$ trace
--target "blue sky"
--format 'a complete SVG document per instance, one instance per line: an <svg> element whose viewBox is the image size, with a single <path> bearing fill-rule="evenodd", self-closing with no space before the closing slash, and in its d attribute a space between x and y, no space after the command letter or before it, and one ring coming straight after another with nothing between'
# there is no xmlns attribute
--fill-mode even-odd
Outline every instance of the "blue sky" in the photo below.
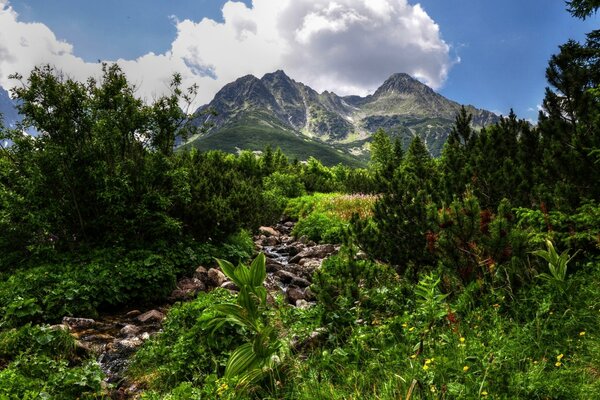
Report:
<svg viewBox="0 0 600 400"><path fill-rule="evenodd" d="M341 94L370 92L392 72L406 72L414 74L451 99L502 113L513 107L519 116L535 120L546 84L544 74L548 60L568 38L583 40L586 33L600 26L598 16L583 21L570 17L561 0L506 0L493 2L478 0L422 0L420 11L412 1L404 8L402 0L378 0L400 18L416 21L399 31L397 19L391 21L362 4L365 0L340 0L344 7L335 10L327 0L313 2L297 0L284 7L280 0L255 0L255 11L250 0L242 7L230 7L226 24L222 14L223 0L130 0L124 1L104 0L100 2L69 0L8 0L14 16L21 30L33 29L32 23L42 23L51 33L40 31L29 40L54 34L56 42L47 62L61 63L64 54L66 69L81 70L82 77L94 69L92 64L100 60L128 60L126 71L137 77L136 82L149 87L145 93L155 93L167 85L153 86L148 82L163 78L156 70L189 67L191 71L209 71L220 78L215 81L206 76L196 76L206 101L225 83L247 73L261 74L281 67L294 78L317 88L333 90ZM276 2L280 8L278 25L284 31L275 34L266 8ZM333 32L313 21L325 21L331 24L344 20L344 24ZM268 38L280 35L287 42L274 45ZM3 66L0 59L0 75L11 67L17 68L20 63ZM0 33L0 51L7 36ZM32 60L46 62L38 52ZM360 26L351 16L361 15ZM188 83L195 81L190 71ZM16 48L12 53L25 55ZM184 61L177 64L175 55ZM288 25L296 30L285 31ZM399 37L395 43L389 37ZM304 36L296 34L303 29ZM260 42L254 35L263 37Z"/></svg>

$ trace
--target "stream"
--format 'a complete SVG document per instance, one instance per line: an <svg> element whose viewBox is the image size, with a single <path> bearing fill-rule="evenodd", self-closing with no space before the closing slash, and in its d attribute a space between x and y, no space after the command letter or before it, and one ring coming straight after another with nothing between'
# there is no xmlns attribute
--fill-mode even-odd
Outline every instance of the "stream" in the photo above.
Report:
<svg viewBox="0 0 600 400"><path fill-rule="evenodd" d="M193 300L200 291L209 291L219 286L236 292L236 286L227 279L223 273L216 268L207 268L199 266L192 277L185 277L179 280L177 287L172 293L167 302L151 309L127 309L102 315L95 319L64 316L61 327L68 330L75 338L78 349L81 353L94 355L104 374L107 391L112 399L127 399L136 397L142 389L125 380L124 375L131 357L144 342L161 331L161 324L168 310L175 302ZM271 227L261 227L254 239L256 250L266 255L267 277L264 284L270 292L282 292L291 305L299 307L310 307L315 300L309 288L313 272L320 267L323 260L338 251L340 247L328 244L318 245L304 238L297 239L292 236L293 222L283 222Z"/></svg>

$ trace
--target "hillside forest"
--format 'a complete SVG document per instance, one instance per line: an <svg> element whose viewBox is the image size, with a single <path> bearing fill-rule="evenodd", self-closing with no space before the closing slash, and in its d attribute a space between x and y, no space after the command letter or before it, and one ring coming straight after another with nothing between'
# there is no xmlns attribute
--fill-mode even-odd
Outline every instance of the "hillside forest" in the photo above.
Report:
<svg viewBox="0 0 600 400"><path fill-rule="evenodd" d="M289 159L280 149L268 147L259 155L245 150L238 154L175 148L176 141L203 130L179 105L191 102L198 88L182 88L180 76L174 75L170 94L148 103L136 97L135 89L118 65L104 65L102 78L76 82L50 66L38 66L27 78L14 74L21 126L0 128L0 142L6 138L13 144L0 148L0 399L444 399L600 399L600 31L595 30L582 42L566 41L550 59L546 73L548 86L536 126L511 113L495 124L474 131L466 108L459 112L439 158L433 158L418 135L407 147L381 129L374 134L367 167L325 166L317 159ZM166 304L160 327L129 353L117 380L110 380L98 363L98 354L72 333L72 323L87 323L133 309L150 310ZM300 255L328 247L328 258L302 265L305 278L282 273L269 251L283 240L282 227L287 227L294 243L302 243ZM229 283L211 290L200 290L185 299L168 300L181 281L207 272ZM568 6L575 18L587 18L599 8L596 1L571 1ZM274 274L291 278L302 298L296 301L271 283ZM38 136L23 135L23 129L38 131Z"/></svg>

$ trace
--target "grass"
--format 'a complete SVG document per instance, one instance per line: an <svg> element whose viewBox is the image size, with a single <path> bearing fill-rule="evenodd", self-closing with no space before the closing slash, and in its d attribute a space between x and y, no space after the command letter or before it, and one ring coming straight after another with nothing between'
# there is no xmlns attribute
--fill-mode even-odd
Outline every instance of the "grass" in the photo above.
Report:
<svg viewBox="0 0 600 400"><path fill-rule="evenodd" d="M268 144L275 148L279 147L288 157L306 160L311 156L317 158L325 165L330 166L342 164L354 167L362 167L367 164L363 161L344 151L339 152L340 148L307 137L279 126L276 122L261 121L257 115L250 115L237 120L226 125L215 132L211 132L205 136L197 138L180 148L184 149L194 147L204 151L217 149L232 153L236 153L240 150L263 151Z"/></svg>

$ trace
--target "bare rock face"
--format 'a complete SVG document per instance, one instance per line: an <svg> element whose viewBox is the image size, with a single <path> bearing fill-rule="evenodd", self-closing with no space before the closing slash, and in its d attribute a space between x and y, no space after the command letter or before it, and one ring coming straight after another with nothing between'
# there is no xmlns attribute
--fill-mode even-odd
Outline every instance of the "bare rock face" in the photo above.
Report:
<svg viewBox="0 0 600 400"><path fill-rule="evenodd" d="M162 312L153 309L140 315L136 318L136 320L142 323L160 323L165 317L165 316Z"/></svg>
<svg viewBox="0 0 600 400"><path fill-rule="evenodd" d="M220 287L227 279L225 275L220 270L213 268L212 268L208 270L208 285L212 287Z"/></svg>

